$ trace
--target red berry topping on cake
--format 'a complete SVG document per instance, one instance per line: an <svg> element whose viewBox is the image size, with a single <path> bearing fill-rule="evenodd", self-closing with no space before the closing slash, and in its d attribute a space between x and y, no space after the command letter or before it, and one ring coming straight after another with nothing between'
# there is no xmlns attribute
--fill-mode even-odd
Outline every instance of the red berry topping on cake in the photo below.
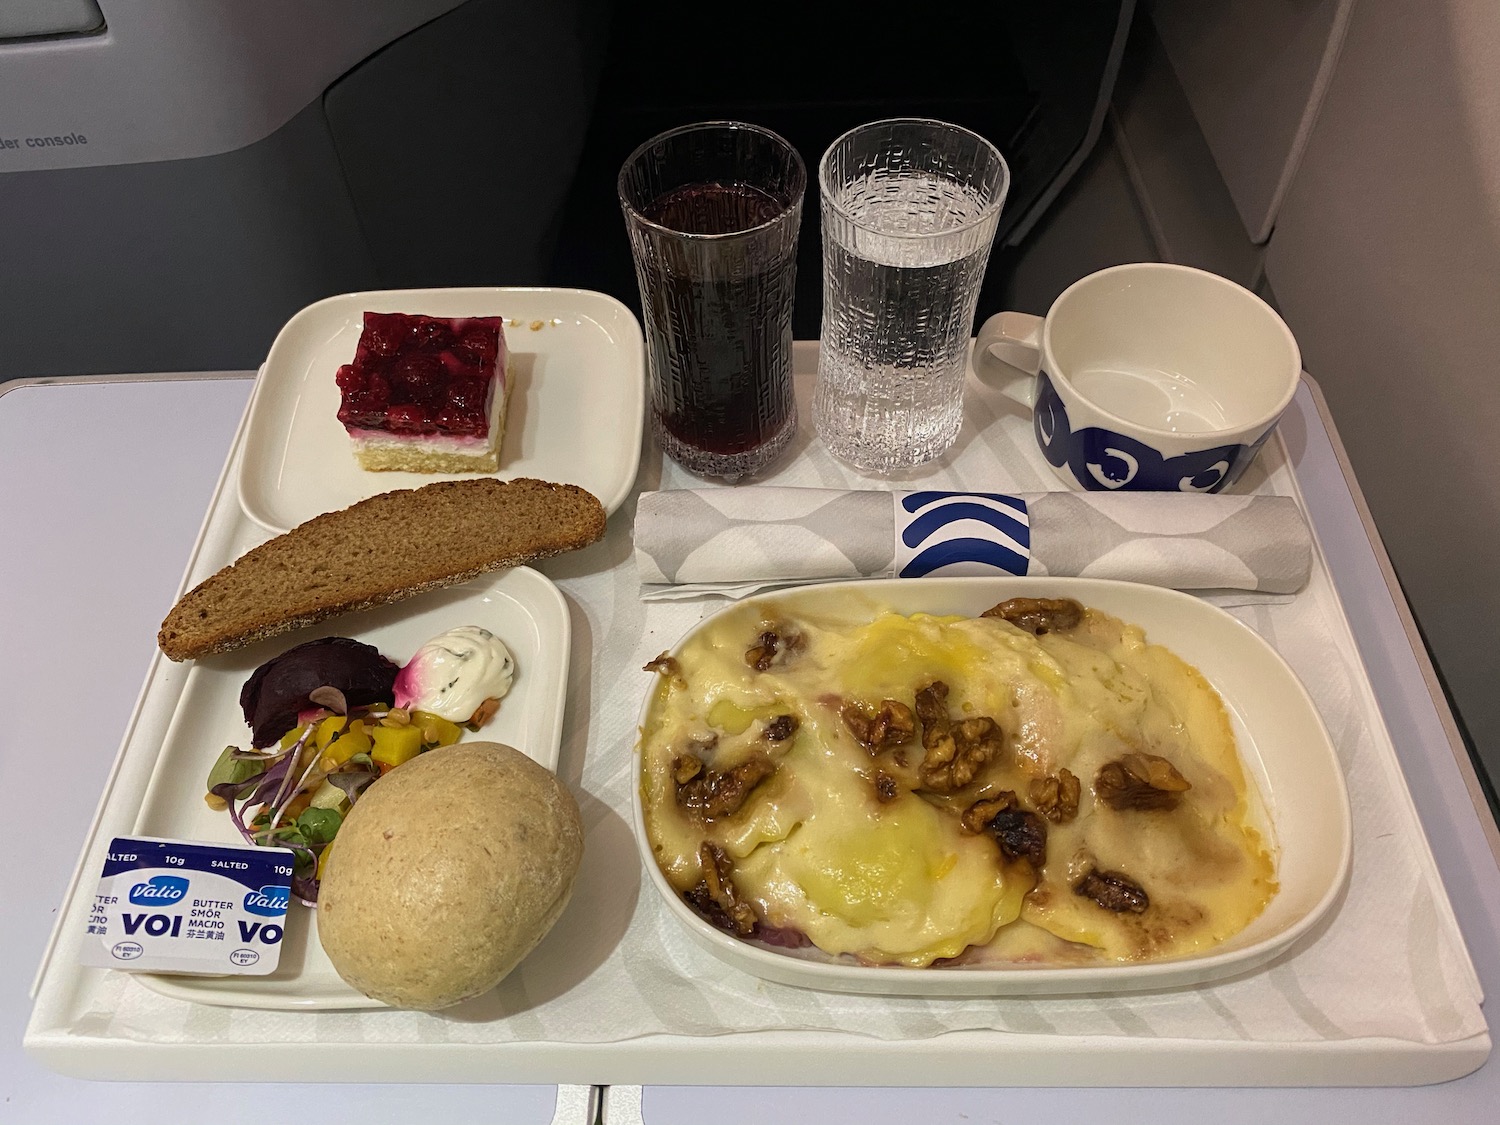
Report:
<svg viewBox="0 0 1500 1125"><path fill-rule="evenodd" d="M372 401L377 403L382 411L391 402L391 386L388 377L380 371L370 371L365 382L364 393L371 397Z"/></svg>
<svg viewBox="0 0 1500 1125"><path fill-rule="evenodd" d="M470 410L482 416L485 409L489 384L482 379L470 377L452 379L447 391L447 401L450 406L460 410Z"/></svg>
<svg viewBox="0 0 1500 1125"><path fill-rule="evenodd" d="M436 420L440 427L451 432L466 434L484 434L486 430L489 384L477 378L466 377L453 379L448 388L446 405L439 412Z"/></svg>
<svg viewBox="0 0 1500 1125"><path fill-rule="evenodd" d="M385 413L386 426L395 433L417 434L437 431L437 427L433 422L428 410L423 406L412 403L389 406Z"/></svg>
<svg viewBox="0 0 1500 1125"><path fill-rule="evenodd" d="M498 352L498 334L491 330L470 329L455 344L454 353L462 361L482 369L492 366L495 362Z"/></svg>
<svg viewBox="0 0 1500 1125"><path fill-rule="evenodd" d="M446 407L436 414L435 423L444 432L463 435L480 433L482 428L476 428L471 415L466 412L455 410L450 407Z"/></svg>
<svg viewBox="0 0 1500 1125"><path fill-rule="evenodd" d="M414 346L424 350L437 351L450 346L453 340L453 333L447 324L434 318L417 317L411 331Z"/></svg>
<svg viewBox="0 0 1500 1125"><path fill-rule="evenodd" d="M403 314L386 314L366 313L364 317L364 330L360 343L362 349L366 349L375 356L388 358L396 355L411 336L411 328L408 317Z"/></svg>
<svg viewBox="0 0 1500 1125"><path fill-rule="evenodd" d="M338 419L352 429L368 429L404 437L439 434L483 438L489 436L489 412L496 395L505 394L498 372L505 349L502 317L446 319L416 314L367 312L353 362L337 369L336 382L342 393Z"/></svg>
<svg viewBox="0 0 1500 1125"><path fill-rule="evenodd" d="M391 366L389 380L393 402L412 402L427 406L441 405L445 397L449 379L447 370L438 356L423 352L411 352L396 359Z"/></svg>

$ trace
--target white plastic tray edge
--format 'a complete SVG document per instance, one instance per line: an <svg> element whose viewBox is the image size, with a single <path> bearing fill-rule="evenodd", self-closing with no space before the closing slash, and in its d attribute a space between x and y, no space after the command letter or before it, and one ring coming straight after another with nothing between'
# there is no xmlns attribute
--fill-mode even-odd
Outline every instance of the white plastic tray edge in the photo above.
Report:
<svg viewBox="0 0 1500 1125"><path fill-rule="evenodd" d="M1003 1035L997 1044L995 1033L959 1032L924 1040L882 1043L857 1036L776 1031L722 1037L648 1037L615 1043L583 1044L536 1042L499 1045L410 1043L392 1044L403 1060L396 1066L381 1058L382 1082L785 1086L810 1070L826 1077L823 1083L847 1086L952 1086L1103 1087L1185 1085L1201 1087L1328 1086L1332 1070L1339 1086L1418 1086L1458 1079L1483 1064L1491 1049L1488 1035L1427 1047L1418 1056L1407 1041L1368 1039L1321 1043L1242 1044L1235 1050L1202 1041L1077 1036L1064 1051L1045 1036ZM166 1052L151 1044L78 1039L56 1029L27 1037L26 1050L54 1070L74 1077L108 1080L203 1081L205 1074L232 1073L235 1081L338 1082L324 1057L304 1044L176 1044ZM361 1048L369 1074L376 1043ZM1171 1069L1162 1069L1162 1056L1172 1058Z"/></svg>
<svg viewBox="0 0 1500 1125"><path fill-rule="evenodd" d="M1358 675L1354 677L1366 713L1377 721L1372 723L1373 734L1382 744L1381 762L1389 781L1401 802L1404 811L1417 830L1414 834L1417 853L1426 872L1441 893L1435 897L1434 908L1461 955L1469 983L1479 998L1483 1000L1483 987L1470 955L1434 854L1400 763L1389 728L1374 692L1368 666L1358 646L1342 600L1335 586L1332 601L1337 613L1336 624L1342 633L1341 641L1355 663ZM1308 519L1307 524L1316 561L1314 570L1332 577L1328 559L1316 527ZM1298 507L1305 513L1309 510L1297 474L1293 471L1288 474ZM1280 431L1276 435L1288 464L1293 464Z"/></svg>

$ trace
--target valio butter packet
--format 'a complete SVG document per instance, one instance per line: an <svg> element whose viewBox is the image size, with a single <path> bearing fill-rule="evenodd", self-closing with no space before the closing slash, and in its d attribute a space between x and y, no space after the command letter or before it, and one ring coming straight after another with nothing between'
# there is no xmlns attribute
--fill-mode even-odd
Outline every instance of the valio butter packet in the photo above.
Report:
<svg viewBox="0 0 1500 1125"><path fill-rule="evenodd" d="M89 917L80 961L86 965L131 971L226 975L266 975L278 965L293 872L294 854L290 849L199 843L144 837L116 837L110 845Z"/></svg>

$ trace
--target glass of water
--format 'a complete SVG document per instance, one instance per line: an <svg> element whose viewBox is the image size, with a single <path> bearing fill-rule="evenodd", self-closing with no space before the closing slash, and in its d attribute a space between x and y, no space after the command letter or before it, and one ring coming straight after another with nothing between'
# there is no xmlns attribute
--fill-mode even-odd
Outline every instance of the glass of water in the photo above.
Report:
<svg viewBox="0 0 1500 1125"><path fill-rule="evenodd" d="M950 449L960 429L967 357L979 291L1009 184L1009 169L995 145L967 129L934 120L893 118L860 126L837 139L823 156L819 167L824 271L821 347L813 408L816 433L835 456L867 472L889 474L933 461Z"/></svg>

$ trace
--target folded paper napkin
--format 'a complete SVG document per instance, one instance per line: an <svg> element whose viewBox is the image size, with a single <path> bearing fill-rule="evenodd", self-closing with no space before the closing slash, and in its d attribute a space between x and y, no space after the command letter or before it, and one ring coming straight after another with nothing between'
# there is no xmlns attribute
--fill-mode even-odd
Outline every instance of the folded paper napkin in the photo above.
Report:
<svg viewBox="0 0 1500 1125"><path fill-rule="evenodd" d="M1305 586L1313 564L1310 534L1294 498L1290 496L1055 492L1015 494L936 491L895 492L753 486L749 487L647 492L640 497L634 530L635 556L644 597L655 600L708 592L736 598L778 583L884 577L1022 575L1110 578L1196 591L1238 590L1290 595Z"/></svg>

